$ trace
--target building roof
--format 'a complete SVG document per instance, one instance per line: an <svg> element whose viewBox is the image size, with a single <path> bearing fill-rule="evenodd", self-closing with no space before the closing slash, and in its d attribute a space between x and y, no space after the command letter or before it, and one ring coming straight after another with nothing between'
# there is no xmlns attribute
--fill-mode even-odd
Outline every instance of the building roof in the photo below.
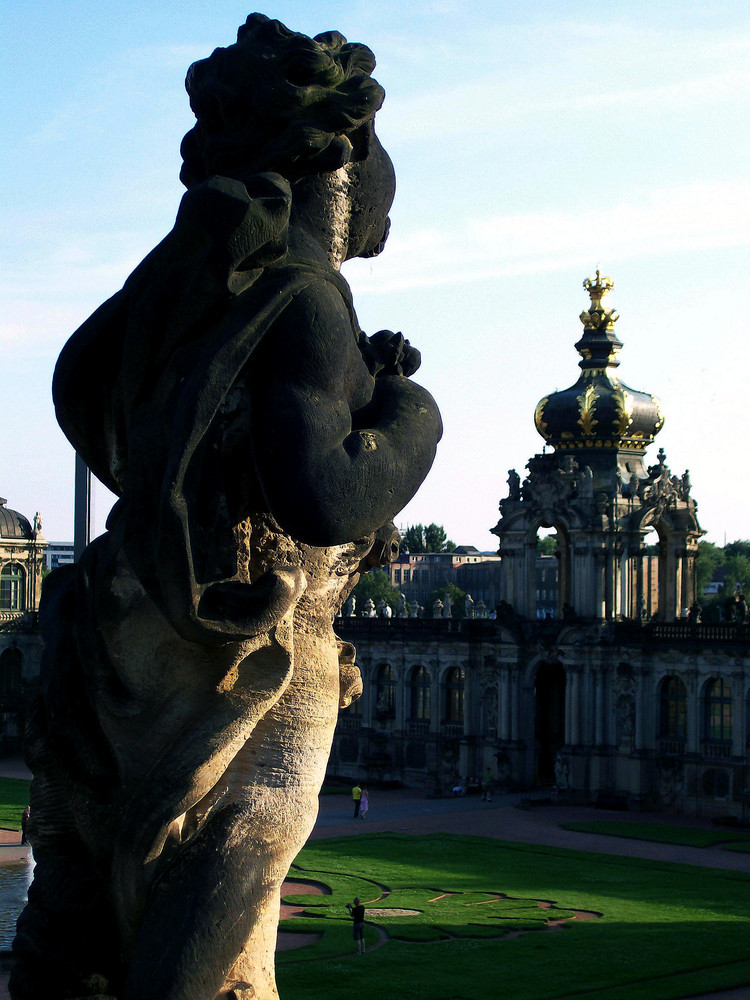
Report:
<svg viewBox="0 0 750 1000"><path fill-rule="evenodd" d="M33 540L33 531L30 523L26 517L14 510L10 509L5 506L7 502L5 498L0 497L0 538Z"/></svg>

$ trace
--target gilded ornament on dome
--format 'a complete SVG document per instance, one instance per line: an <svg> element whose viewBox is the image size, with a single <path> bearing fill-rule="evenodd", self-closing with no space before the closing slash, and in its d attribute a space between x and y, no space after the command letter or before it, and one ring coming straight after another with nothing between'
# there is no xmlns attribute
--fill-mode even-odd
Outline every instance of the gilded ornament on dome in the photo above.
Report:
<svg viewBox="0 0 750 1000"><path fill-rule="evenodd" d="M600 398L594 386L590 384L582 395L577 398L580 417L578 421L579 426L582 428L584 435L589 436L593 435L594 429L598 423L594 416L596 401Z"/></svg>
<svg viewBox="0 0 750 1000"><path fill-rule="evenodd" d="M665 419L665 415L663 409L663 405L661 401L658 397L652 395L651 398L657 410L657 421L654 430L654 434L658 433L663 426Z"/></svg>
<svg viewBox="0 0 750 1000"><path fill-rule="evenodd" d="M549 439L551 437L546 423L543 418L545 406L549 400L549 396L545 396L537 405L534 417L535 425L540 433L545 439Z"/></svg>
<svg viewBox="0 0 750 1000"><path fill-rule="evenodd" d="M613 398L615 403L616 415L613 421L613 426L617 435L624 435L633 422L634 400L633 396L625 391L619 383L613 394Z"/></svg>

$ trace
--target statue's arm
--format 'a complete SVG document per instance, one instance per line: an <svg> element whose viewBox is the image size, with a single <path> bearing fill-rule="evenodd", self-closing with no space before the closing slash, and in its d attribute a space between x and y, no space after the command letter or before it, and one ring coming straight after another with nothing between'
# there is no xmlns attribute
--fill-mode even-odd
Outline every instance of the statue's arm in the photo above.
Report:
<svg viewBox="0 0 750 1000"><path fill-rule="evenodd" d="M406 376L384 371L373 377L365 362L347 308L335 286L322 280L294 299L253 360L252 437L256 470L268 507L285 530L312 544L327 545L343 543L371 533L397 514L416 492L430 469L442 431L439 411L430 394Z"/></svg>

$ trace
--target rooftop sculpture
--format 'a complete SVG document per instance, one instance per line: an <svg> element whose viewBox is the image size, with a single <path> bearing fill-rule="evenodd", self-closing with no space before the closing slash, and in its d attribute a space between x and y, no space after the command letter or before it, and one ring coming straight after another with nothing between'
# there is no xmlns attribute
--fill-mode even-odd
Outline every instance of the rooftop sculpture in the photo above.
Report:
<svg viewBox="0 0 750 1000"><path fill-rule="evenodd" d="M52 996L174 1000L277 998L273 959L281 882L312 827L338 710L362 691L352 647L334 636L331 620L363 569L392 557L399 543L391 520L415 493L431 466L442 428L432 396L411 380L421 356L399 333L362 334L339 265L346 259L381 252L395 186L392 166L372 127L385 93L371 75L376 62L370 50L332 31L310 39L256 13L239 29L237 42L190 67L186 84L197 123L182 141L184 194L173 229L66 344L52 386L60 425L92 470L118 497L105 533L88 547L78 564L52 572L45 585L40 615L47 648L40 700L29 724L28 758L33 771L31 836L37 867L14 947L17 961L10 988L15 1000Z"/></svg>

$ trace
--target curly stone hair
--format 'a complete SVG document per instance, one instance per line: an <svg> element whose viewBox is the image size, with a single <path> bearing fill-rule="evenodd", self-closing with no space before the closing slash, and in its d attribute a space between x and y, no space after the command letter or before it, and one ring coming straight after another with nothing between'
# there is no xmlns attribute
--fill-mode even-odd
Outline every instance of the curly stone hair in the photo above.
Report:
<svg viewBox="0 0 750 1000"><path fill-rule="evenodd" d="M365 45L349 42L335 30L311 37L289 30L280 22L255 13L239 28L236 44L214 50L211 56L190 66L185 83L197 124L183 137L181 180L188 188L215 174L275 171L291 180L310 174L328 172L366 156L372 119L384 101L384 90L370 75L375 66L374 54Z"/></svg>

